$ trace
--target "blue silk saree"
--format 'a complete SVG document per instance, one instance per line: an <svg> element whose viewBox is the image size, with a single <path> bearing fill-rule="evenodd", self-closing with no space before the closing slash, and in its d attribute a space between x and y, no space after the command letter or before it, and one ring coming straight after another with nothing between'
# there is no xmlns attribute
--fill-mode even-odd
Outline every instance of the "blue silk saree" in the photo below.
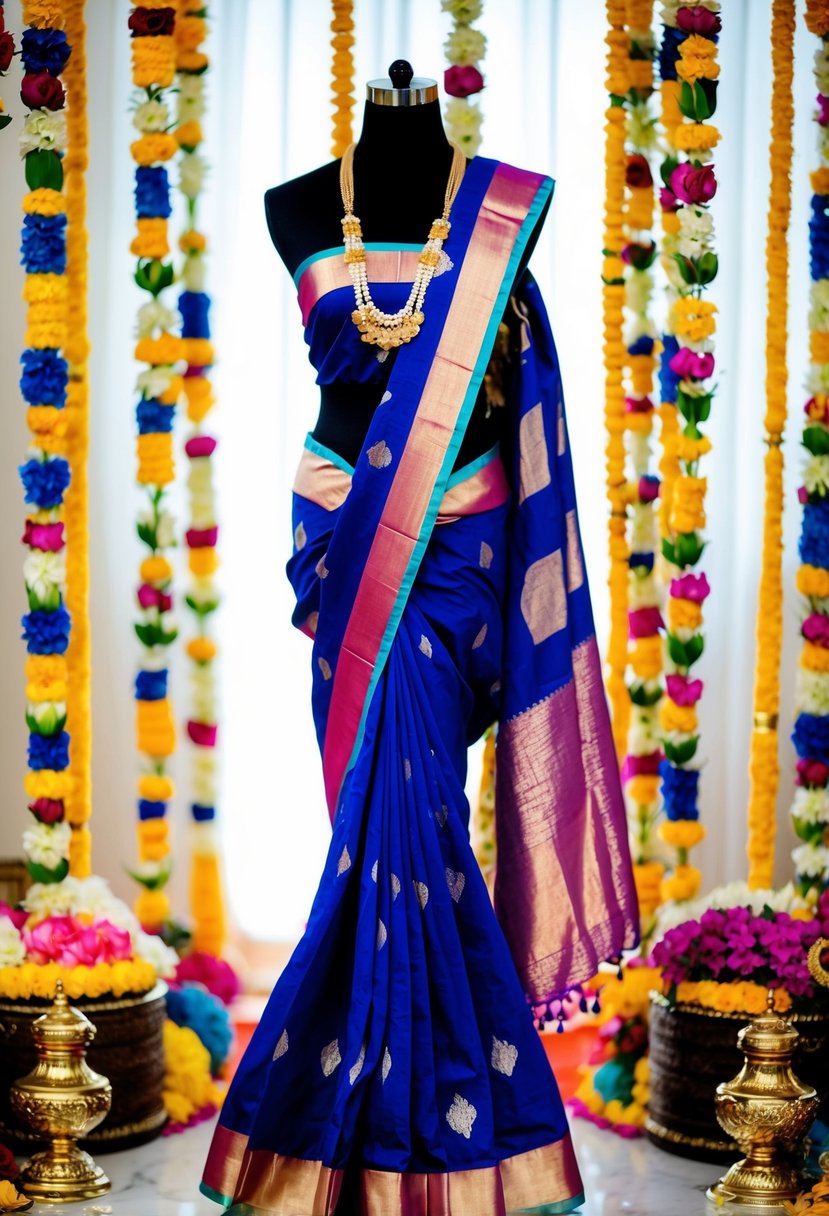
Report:
<svg viewBox="0 0 829 1216"><path fill-rule="evenodd" d="M510 297L521 256L553 187L549 179L478 157L469 164L454 205L446 251L453 265L430 284L426 322L414 343L400 349L355 468L308 437L294 488L294 551L287 570L296 594L295 624L313 639L313 711L322 757L333 839L304 936L279 980L227 1095L204 1172L203 1191L233 1212L307 1216L504 1216L512 1212L563 1213L580 1205L582 1188L561 1099L530 1013L594 973L600 961L635 943L637 918L622 802L604 698L576 516L572 471L555 347L537 287L527 282ZM350 286L340 250L329 250L300 268L297 285L313 362L336 377L348 360L377 358L350 323ZM488 363L499 323L508 305L520 319L521 356L509 393L510 443L457 470L455 459ZM465 783L467 747L498 719L496 913L470 847ZM369 278L378 307L394 309L418 251L367 245Z"/></svg>

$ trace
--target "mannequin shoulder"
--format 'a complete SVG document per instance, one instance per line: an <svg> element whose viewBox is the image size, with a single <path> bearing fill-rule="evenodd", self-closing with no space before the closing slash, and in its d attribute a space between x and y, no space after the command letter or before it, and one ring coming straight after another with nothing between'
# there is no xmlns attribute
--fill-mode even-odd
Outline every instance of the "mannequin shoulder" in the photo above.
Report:
<svg viewBox="0 0 829 1216"><path fill-rule="evenodd" d="M342 239L341 223L342 211L339 188L339 161L334 161L266 191L264 197L265 212L269 233L278 253L292 274L305 258L321 249L338 245Z"/></svg>

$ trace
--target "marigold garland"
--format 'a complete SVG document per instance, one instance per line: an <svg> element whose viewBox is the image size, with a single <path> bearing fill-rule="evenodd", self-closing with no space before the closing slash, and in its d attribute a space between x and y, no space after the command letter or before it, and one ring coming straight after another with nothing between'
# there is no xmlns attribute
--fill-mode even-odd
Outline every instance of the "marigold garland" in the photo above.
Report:
<svg viewBox="0 0 829 1216"><path fill-rule="evenodd" d="M661 530L663 557L670 580L667 614L667 659L666 693L659 711L664 758L660 765L661 789L666 819L659 834L676 855L673 871L661 881L661 895L664 900L682 901L694 897L701 881L700 871L688 862L689 850L704 838L704 827L699 824L698 706L704 683L691 674L704 649L702 605L711 591L705 574L696 571L704 550L706 478L700 475L700 462L710 449L710 441L699 429L709 416L714 389L709 382L714 373L713 336L716 330L716 306L702 295L717 275L718 260L713 248L713 223L708 206L718 187L710 155L720 135L708 121L716 111L718 37L721 28L719 0L711 0L704 6L665 6L662 11L664 26L660 56L662 115L669 152L660 169L664 185L660 195L663 225L662 263L669 282L669 312L662 358L661 383L663 434Z"/></svg>
<svg viewBox="0 0 829 1216"><path fill-rule="evenodd" d="M71 104L67 112L68 147L64 162L66 181L67 232L68 333L65 353L69 366L66 409L67 433L67 455L74 473L65 499L65 529L68 555L66 603L73 622L67 656L67 716L72 725L72 758L73 786L65 811L71 827L69 873L81 879L91 874L91 833L86 825L91 815L91 642L89 608L89 515L88 492L89 412L88 360L89 354L87 296L88 260L88 235L86 227L86 172L88 165L88 114L87 109L85 0L63 0L67 35L73 49L64 73Z"/></svg>
<svg viewBox="0 0 829 1216"><path fill-rule="evenodd" d="M332 0L331 41L333 54L332 65L332 91L333 109L331 153L333 157L340 158L353 141L354 75L354 60L353 53L354 39L353 0Z"/></svg>
<svg viewBox="0 0 829 1216"><path fill-rule="evenodd" d="M623 100L626 118L624 245L620 255L624 270L627 323L625 333L625 432L629 470L626 496L630 517L628 572L628 639L635 652L633 677L628 682L629 724L622 775L628 809L636 886L644 935L659 901L659 885L664 869L657 855L655 827L659 814L659 764L662 757L658 727L662 661L662 593L657 573L655 512L659 496L659 478L653 473L651 439L655 414L652 398L659 345L653 315L653 266L657 250L652 231L655 193L649 158L656 144L656 120L651 111L655 49L651 29L653 0L628 0L626 17L628 90Z"/></svg>
<svg viewBox="0 0 829 1216"><path fill-rule="evenodd" d="M789 256L788 232L791 210L791 182L793 107L794 0L773 0L771 48L773 73L770 149L769 156L771 173L766 250L767 286L766 361L766 412L765 503L761 575L758 596L753 728L750 747L750 789L748 815L748 883L753 888L770 888L773 880L776 804L779 776L777 725L780 697L780 668L783 634L783 589L782 566L784 485L782 443L787 411L787 324Z"/></svg>
<svg viewBox="0 0 829 1216"><path fill-rule="evenodd" d="M809 320L812 360L807 382L807 400L801 441L805 451L803 483L798 492L803 509L799 548L801 564L797 574L797 589L806 600L801 628L803 641L795 692L795 722L792 738L797 756L795 797L790 811L799 843L793 852L797 889L812 901L829 886L829 367L826 348L829 337L829 223L829 54L829 10L820 0L807 0L805 21L810 31L822 40L816 51L814 73L818 91L815 119L819 130L818 146L822 166L810 176L813 192L809 229L811 276Z"/></svg>
<svg viewBox="0 0 829 1216"><path fill-rule="evenodd" d="M611 97L605 113L605 183L603 296L603 346L605 373L606 484L609 507L609 547L610 631L607 659L607 689L612 711L613 736L619 761L625 754L630 708L625 676L628 659L628 604L629 552L626 535L626 522L628 505L625 440L626 418L624 380L626 353L623 328L623 310L625 299L624 265L621 256L625 244L624 221L625 170L625 122L624 99L628 90L628 38L625 30L626 0L607 0L607 89ZM652 678L653 662L648 657L647 638L633 648L631 660L635 674L643 679Z"/></svg>
<svg viewBox="0 0 829 1216"><path fill-rule="evenodd" d="M173 602L171 565L162 554L175 543L174 522L166 507L167 489L174 477L172 430L176 406L184 385L178 366L184 355L183 341L171 332L178 318L161 298L175 276L168 255L167 223L171 210L166 163L178 150L178 141L168 132L171 125L165 90L174 83L176 63L176 12L164 6L162 20L156 3L133 7L129 18L134 83L137 88L133 122L140 135L131 145L135 169L136 235L130 248L137 259L135 282L150 298L138 311L136 359L148 365L137 377L137 480L147 491L147 509L139 518L136 532L152 555L141 562L137 600L141 615L134 628L143 649L135 684L137 747L142 756L138 806L138 867L130 873L144 887L135 902L135 913L146 928L157 933L170 918L170 903L164 888L170 873L170 849L167 810L172 788L166 769L177 739L169 694L166 652L178 633L169 623ZM144 797L147 777L161 778L156 791L163 790L167 797Z"/></svg>
<svg viewBox="0 0 829 1216"><path fill-rule="evenodd" d="M185 647L190 660L190 714L185 728L193 749L191 791L192 843L190 861L189 898L195 950L218 956L224 943L226 928L217 843L214 827L217 801L216 775L217 695L215 664L217 645L208 635L220 599L214 576L218 568L217 545L219 530L216 517L213 456L218 442L202 425L214 401L209 372L214 359L209 320L210 296L204 291L206 238L198 229L198 205L206 169L201 154L204 86L210 63L199 47L207 32L208 11L202 0L180 0L176 39L178 47L178 123L175 136L190 164L183 164L179 185L187 204L187 226L178 243L184 257L180 278L185 287L179 298L183 354L186 364L184 386L190 430L184 447L190 466L187 482L189 520L185 535L189 558L190 582L185 598L197 633ZM198 158L196 173L192 172L193 158Z"/></svg>
<svg viewBox="0 0 829 1216"><path fill-rule="evenodd" d="M481 126L483 118L479 105L468 99L483 90L485 82L479 66L486 52L487 40L484 34L471 25L480 18L483 8L483 0L441 0L442 10L452 15L454 25L443 47L450 65L444 73L444 89L450 99L446 104L444 112L447 134L450 140L462 148L469 159L477 154L481 141Z"/></svg>
<svg viewBox="0 0 829 1216"><path fill-rule="evenodd" d="M67 226L63 155L66 149L65 94L60 77L71 55L60 5L48 13L52 25L42 25L39 7L24 3L21 54L24 72L20 96L29 109L19 140L29 192L25 197L21 250L26 277L23 295L27 305L26 349L22 353L21 393L28 405L32 436L20 473L29 510L22 539L28 550L24 571L29 610L21 621L27 649L28 772L24 784L35 823L23 832L23 853L31 879L43 883L58 883L68 874L72 831L66 810L72 789L67 721L68 675L67 653L71 624L66 602L67 563L64 506L66 493L75 470L68 458L66 411L68 397L67 328Z"/></svg>

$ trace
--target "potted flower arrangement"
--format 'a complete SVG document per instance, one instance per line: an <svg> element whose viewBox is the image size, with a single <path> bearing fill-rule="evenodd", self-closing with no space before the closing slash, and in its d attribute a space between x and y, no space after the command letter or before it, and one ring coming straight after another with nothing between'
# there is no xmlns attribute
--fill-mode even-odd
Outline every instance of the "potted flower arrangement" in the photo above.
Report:
<svg viewBox="0 0 829 1216"><path fill-rule="evenodd" d="M801 1079L814 1085L822 1099L821 1116L825 1122L829 1100L829 994L814 982L807 963L808 950L822 937L829 937L829 891L824 892L813 909L799 908L794 898L789 909L763 904L754 892L754 905L724 906L714 896L713 905L667 929L652 950L651 961L662 970L661 991L652 992L649 1031L649 1111L645 1127L649 1138L663 1148L682 1155L715 1160L733 1153L736 1148L721 1131L713 1111L716 1085L734 1075L743 1061L735 1043L738 1031L748 1018L765 1009L769 988L774 992L774 1009L791 1017L801 1035L794 1066Z"/></svg>
<svg viewBox="0 0 829 1216"><path fill-rule="evenodd" d="M113 895L106 882L99 877L77 878L68 876L59 881L32 884L19 908L0 903L0 1021L4 1028L4 1049L0 1056L0 1138L23 1143L28 1133L14 1123L7 1101L11 1082L30 1070L35 1060L28 1029L53 999L59 977L70 1000L90 1017L98 1032L89 1052L90 1066L108 1076L114 1088L111 1114L90 1139L96 1144L115 1147L149 1138L160 1130L166 1118L162 1095L164 1064L165 977L173 977L178 958L158 937L145 934L131 910Z"/></svg>

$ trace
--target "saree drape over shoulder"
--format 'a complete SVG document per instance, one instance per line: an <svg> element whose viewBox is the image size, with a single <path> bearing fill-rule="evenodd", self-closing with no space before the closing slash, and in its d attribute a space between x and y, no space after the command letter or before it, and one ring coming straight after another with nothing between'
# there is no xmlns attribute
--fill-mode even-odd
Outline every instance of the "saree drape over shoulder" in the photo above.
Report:
<svg viewBox="0 0 829 1216"><path fill-rule="evenodd" d="M566 1213L581 1203L581 1184L560 1098L528 1006L546 1003L635 942L637 919L622 800L606 710L578 528L563 401L553 340L538 290L527 282L509 300L519 262L554 184L549 179L479 157L470 162L454 205L446 251L453 265L430 284L422 332L397 357L355 468L309 438L298 469L294 499L294 552L287 568L298 600L293 622L313 639L313 709L334 833L305 934L279 980L225 1101L204 1174L203 1191L233 1211L298 1216L502 1216L514 1212ZM322 383L376 368L376 348L362 346L350 318L351 290L340 250L330 250L300 267L297 286L312 358ZM453 466L507 306L519 319L521 352L509 390L510 441L461 469ZM496 915L471 849L465 788L467 746L498 719ZM417 251L369 245L368 272L377 306L394 310L405 296Z"/></svg>

